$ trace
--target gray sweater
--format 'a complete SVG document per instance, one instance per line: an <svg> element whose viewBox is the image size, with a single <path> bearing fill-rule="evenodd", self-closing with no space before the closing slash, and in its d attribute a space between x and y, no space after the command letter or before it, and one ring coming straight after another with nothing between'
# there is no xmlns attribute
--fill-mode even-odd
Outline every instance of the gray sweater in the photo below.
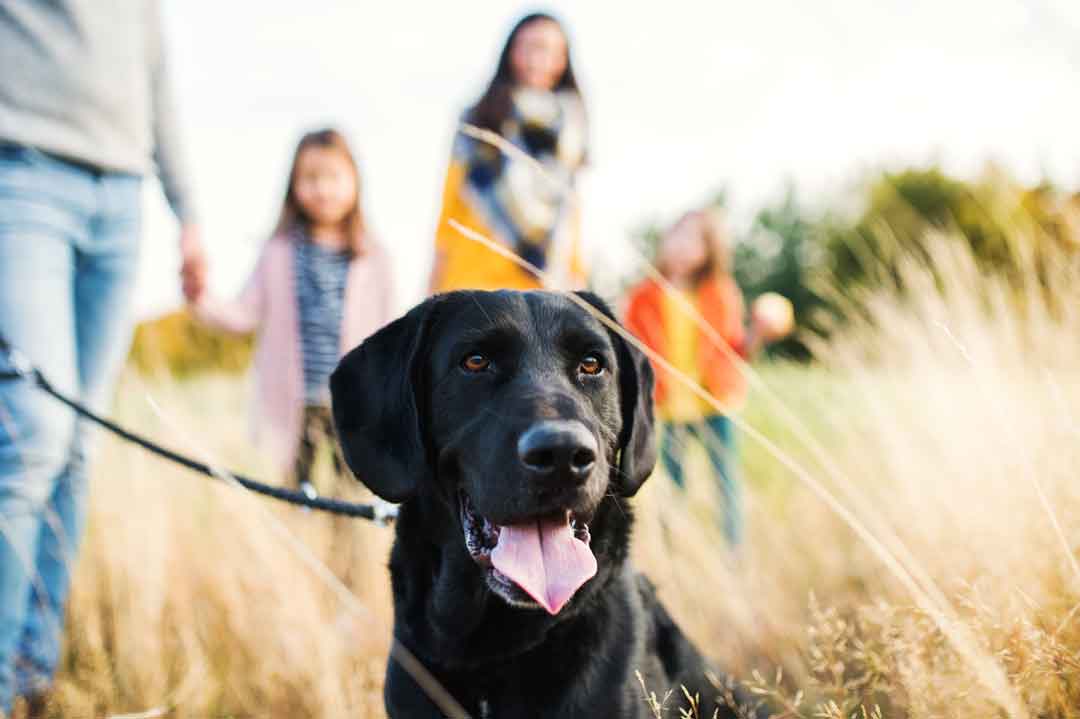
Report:
<svg viewBox="0 0 1080 719"><path fill-rule="evenodd" d="M0 141L24 145L106 171L138 173L157 171L170 204L180 221L194 220L187 174L173 105L172 90L162 41L158 1L149 0L0 0Z"/></svg>

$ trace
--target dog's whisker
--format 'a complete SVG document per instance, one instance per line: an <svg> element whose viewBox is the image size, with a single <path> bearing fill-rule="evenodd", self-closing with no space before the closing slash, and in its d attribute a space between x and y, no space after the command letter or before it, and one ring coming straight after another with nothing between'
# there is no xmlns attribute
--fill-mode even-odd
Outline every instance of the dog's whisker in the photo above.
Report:
<svg viewBox="0 0 1080 719"><path fill-rule="evenodd" d="M621 502L619 496L610 490L605 493L605 499L609 498L614 502L615 506L618 510L624 519L629 517L623 507Z"/></svg>

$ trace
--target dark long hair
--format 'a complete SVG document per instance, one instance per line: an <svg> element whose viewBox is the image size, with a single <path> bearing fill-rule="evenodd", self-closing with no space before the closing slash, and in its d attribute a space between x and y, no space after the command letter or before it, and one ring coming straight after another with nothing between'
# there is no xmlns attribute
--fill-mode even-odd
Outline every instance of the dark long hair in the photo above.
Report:
<svg viewBox="0 0 1080 719"><path fill-rule="evenodd" d="M520 32L527 26L536 22L545 21L555 23L559 28L567 42L567 61L565 70L555 85L555 90L570 90L580 97L580 92L574 72L567 34L561 23L553 15L540 12L527 15L519 20L512 29L501 52L496 71L486 90L479 100L468 112L468 118L471 123L498 133L504 121L512 111L512 92L515 82L511 60L512 48Z"/></svg>
<svg viewBox="0 0 1080 719"><path fill-rule="evenodd" d="M357 188L357 196L354 206L342 221L342 228L347 238L347 252L354 257L364 255L364 237L366 228L360 199L361 193L361 180L358 168L353 155L345 138L338 130L327 128L305 134L299 142L295 151L289 175L288 184L275 234L285 234L298 227L306 229L310 222L295 195L294 188L299 159L301 155L306 149L315 147L336 150L347 160L353 171Z"/></svg>

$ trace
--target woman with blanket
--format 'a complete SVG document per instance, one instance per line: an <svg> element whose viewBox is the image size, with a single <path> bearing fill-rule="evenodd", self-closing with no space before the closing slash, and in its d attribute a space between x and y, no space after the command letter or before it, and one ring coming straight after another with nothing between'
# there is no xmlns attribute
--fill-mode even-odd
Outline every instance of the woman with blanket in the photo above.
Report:
<svg viewBox="0 0 1080 719"><path fill-rule="evenodd" d="M576 204L571 197L573 180L585 159L586 115L572 67L566 34L552 16L538 13L524 17L512 30L500 57L496 72L482 98L462 117L465 124L496 134L531 158L532 162L458 129L444 188L442 210L436 232L435 260L429 282L432 293L457 289L536 289L545 283L518 263L465 236L451 220L492 240L548 275L552 286L579 287L585 282L579 251L579 221Z"/></svg>

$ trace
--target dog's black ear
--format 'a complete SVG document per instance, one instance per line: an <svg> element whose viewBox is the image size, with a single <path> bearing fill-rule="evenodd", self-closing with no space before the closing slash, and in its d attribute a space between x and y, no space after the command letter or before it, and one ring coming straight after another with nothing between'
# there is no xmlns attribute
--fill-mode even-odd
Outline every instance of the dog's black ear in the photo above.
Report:
<svg viewBox="0 0 1080 719"><path fill-rule="evenodd" d="M417 402L418 383L422 381L422 367L426 330L437 299L429 299L378 331L344 356L331 376L330 385L334 423L346 462L354 474L379 497L392 502L403 502L414 494L421 478L431 470L428 466L421 417Z"/></svg>
<svg viewBox="0 0 1080 719"><path fill-rule="evenodd" d="M650 363L645 355L616 332L607 328L617 355L622 427L618 442L619 448L619 491L624 496L633 496L653 471L657 460L653 405L654 374ZM612 311L600 297L590 292L577 292L579 296L612 321L617 321Z"/></svg>

